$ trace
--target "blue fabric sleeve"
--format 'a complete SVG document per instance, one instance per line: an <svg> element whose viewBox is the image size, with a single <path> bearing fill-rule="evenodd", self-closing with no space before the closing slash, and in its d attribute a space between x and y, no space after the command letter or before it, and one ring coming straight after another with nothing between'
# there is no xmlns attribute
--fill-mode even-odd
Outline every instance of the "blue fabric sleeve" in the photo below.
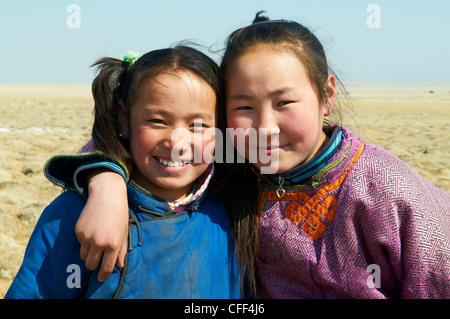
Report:
<svg viewBox="0 0 450 319"><path fill-rule="evenodd" d="M109 156L97 151L89 153L69 154L58 155L53 157L48 160L44 167L44 174L47 179L53 183L67 190L74 191L81 191L85 189L86 181L80 179L80 173L89 169L97 168L101 167L109 169L120 174L124 179L126 183L129 178L129 174L127 166L122 162L116 158Z"/></svg>
<svg viewBox="0 0 450 319"><path fill-rule="evenodd" d="M87 194L87 188L86 181L79 177L80 173L87 170L97 168L105 168L115 172L122 176L126 184L127 180L127 176L122 167L114 163L103 161L104 162L92 163L82 165L75 170L73 177L73 184L76 190L81 194Z"/></svg>

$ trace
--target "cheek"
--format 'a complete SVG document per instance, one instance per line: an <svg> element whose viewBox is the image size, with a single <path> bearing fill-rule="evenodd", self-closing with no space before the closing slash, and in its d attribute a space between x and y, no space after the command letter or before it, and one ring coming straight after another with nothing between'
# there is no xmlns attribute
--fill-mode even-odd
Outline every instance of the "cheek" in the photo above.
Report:
<svg viewBox="0 0 450 319"><path fill-rule="evenodd" d="M291 140L295 141L302 142L310 136L315 134L316 129L314 125L304 119L303 120L299 119L296 120L293 118L288 121L285 121L283 126L280 128L283 134Z"/></svg>
<svg viewBox="0 0 450 319"><path fill-rule="evenodd" d="M294 125L288 126L284 132L284 138L291 143L291 144L298 153L304 155L309 153L314 148L320 132L320 128L316 125L312 125L312 122L304 125Z"/></svg>
<svg viewBox="0 0 450 319"><path fill-rule="evenodd" d="M213 156L215 152L215 141L214 137L209 138L211 139L203 139L202 144L202 155L203 153L202 159L203 157L203 162L207 162L207 163L211 162Z"/></svg>
<svg viewBox="0 0 450 319"><path fill-rule="evenodd" d="M216 135L215 128L213 128L206 130L202 135L202 137L200 145L203 156L203 162L210 162L211 160L211 156L214 155L215 147L215 137Z"/></svg>
<svg viewBox="0 0 450 319"><path fill-rule="evenodd" d="M311 132L305 127L301 127L295 126L293 127L291 126L286 129L282 131L287 138L294 144L304 144L307 137L313 132Z"/></svg>
<svg viewBox="0 0 450 319"><path fill-rule="evenodd" d="M146 153L155 147L155 139L153 135L149 134L148 130L138 127L136 127L130 131L130 144L131 150L134 156L137 154Z"/></svg>
<svg viewBox="0 0 450 319"><path fill-rule="evenodd" d="M182 142L175 146L176 147L180 148L181 144L183 150L179 152L179 155L182 155L186 158L191 157L195 164L207 163L211 162L215 149L215 128L211 128L201 132L195 133L185 137Z"/></svg>
<svg viewBox="0 0 450 319"><path fill-rule="evenodd" d="M288 112L284 113L282 117L279 118L279 123L283 130L291 135L295 135L297 134L301 135L309 133L310 134L314 134L318 127L321 122L319 118L318 110L309 108L307 109L293 109Z"/></svg>
<svg viewBox="0 0 450 319"><path fill-rule="evenodd" d="M241 116L237 116L229 115L227 118L227 127L236 129L237 128L243 128L244 130L249 128L252 127L253 122L251 119Z"/></svg>
<svg viewBox="0 0 450 319"><path fill-rule="evenodd" d="M193 137L191 137L192 145L195 149L203 150L208 147L213 147L214 149L215 141L215 134L206 131L202 133L196 134L195 133Z"/></svg>

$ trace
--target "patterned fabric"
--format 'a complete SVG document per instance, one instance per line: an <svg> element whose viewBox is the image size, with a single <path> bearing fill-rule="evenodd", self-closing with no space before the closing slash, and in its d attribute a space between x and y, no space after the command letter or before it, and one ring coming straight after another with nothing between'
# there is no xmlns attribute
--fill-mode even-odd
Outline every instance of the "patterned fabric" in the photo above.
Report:
<svg viewBox="0 0 450 319"><path fill-rule="evenodd" d="M286 192L280 199L276 193L278 185L270 185L261 180L259 235L259 258L257 264L257 297L268 298L450 298L450 194L434 186L396 157L384 150L371 144L361 142L355 134L343 127L343 140L341 148L326 167L314 176L308 185L285 186Z"/></svg>

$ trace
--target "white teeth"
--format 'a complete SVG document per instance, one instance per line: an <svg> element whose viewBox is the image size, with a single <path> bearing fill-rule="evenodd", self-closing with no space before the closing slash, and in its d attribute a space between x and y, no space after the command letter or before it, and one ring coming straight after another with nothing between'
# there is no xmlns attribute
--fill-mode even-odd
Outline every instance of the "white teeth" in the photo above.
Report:
<svg viewBox="0 0 450 319"><path fill-rule="evenodd" d="M185 165L185 164L182 160L181 162L175 161L175 162L164 160L158 158L159 162L167 166L172 167L180 167Z"/></svg>

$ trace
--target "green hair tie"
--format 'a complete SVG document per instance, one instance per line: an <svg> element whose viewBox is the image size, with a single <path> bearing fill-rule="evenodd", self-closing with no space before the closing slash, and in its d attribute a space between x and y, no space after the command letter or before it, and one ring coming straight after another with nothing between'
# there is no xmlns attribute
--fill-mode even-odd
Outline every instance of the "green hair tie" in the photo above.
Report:
<svg viewBox="0 0 450 319"><path fill-rule="evenodd" d="M125 62L129 62L129 67L131 67L141 55L139 52L131 51L130 51L124 56L123 61Z"/></svg>

